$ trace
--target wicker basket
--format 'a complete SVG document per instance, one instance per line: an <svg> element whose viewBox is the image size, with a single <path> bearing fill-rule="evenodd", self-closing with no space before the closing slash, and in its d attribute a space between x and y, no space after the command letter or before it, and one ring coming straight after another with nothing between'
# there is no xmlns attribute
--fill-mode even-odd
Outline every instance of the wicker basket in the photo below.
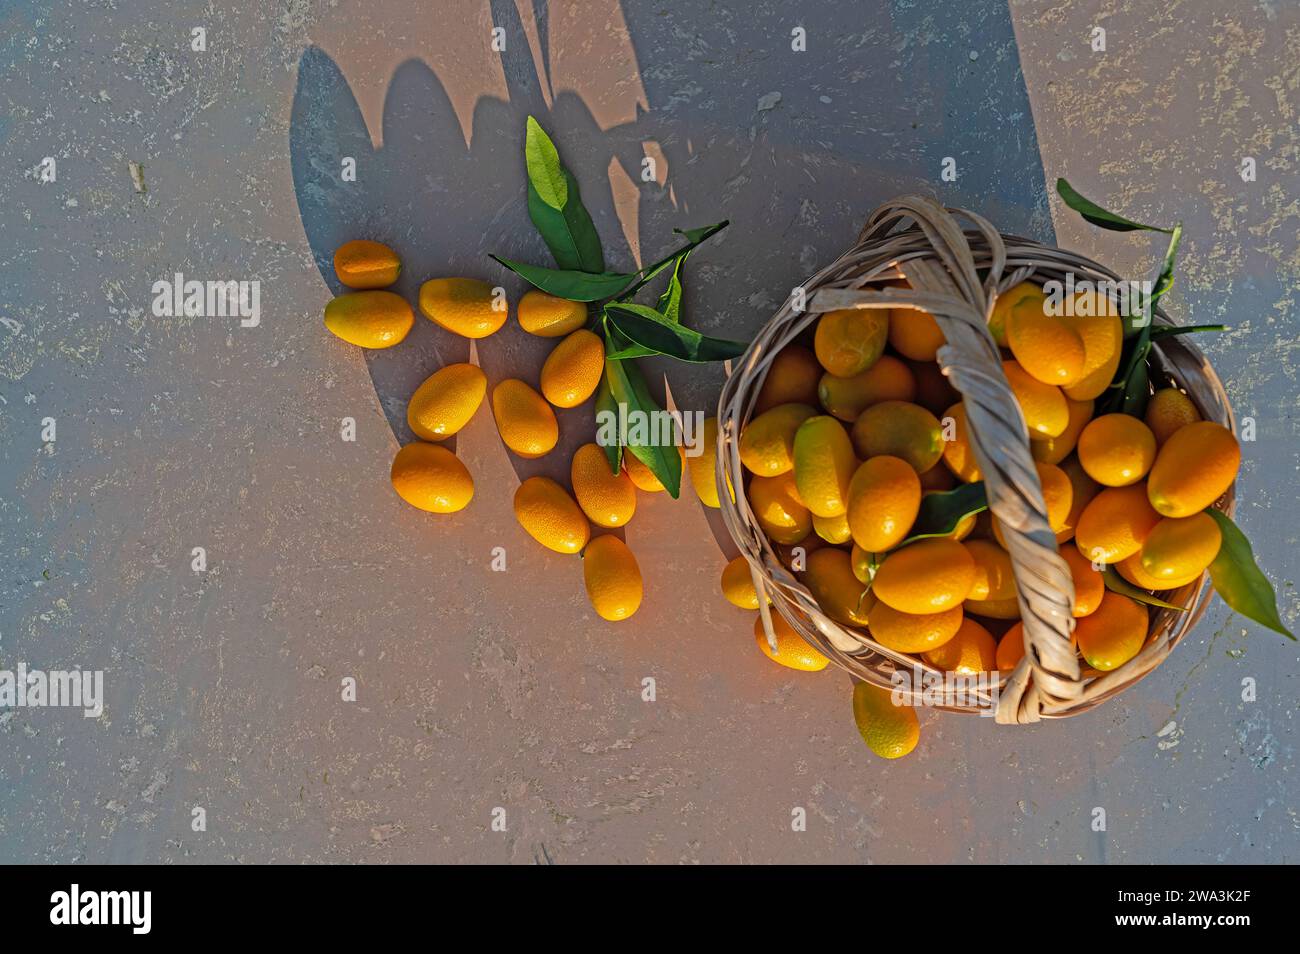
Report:
<svg viewBox="0 0 1300 954"><path fill-rule="evenodd" d="M1024 723L1082 713L1137 682L1159 664L1202 615L1210 597L1205 577L1161 598L1186 610L1159 609L1152 614L1150 635L1138 656L1111 672L1083 670L1071 645L1073 584L1048 523L1023 417L1003 374L1000 353L986 326L996 295L1028 278L1040 283L1073 272L1077 280L1120 280L1114 272L1077 254L998 232L984 219L962 209L946 209L924 196L903 196L876 209L851 249L805 284L806 309L798 313L789 300L757 335L723 387L718 409L717 479L724 523L751 566L764 627L771 639L771 616L764 594L802 637L854 677L891 689L895 667L918 667L937 676L941 672L912 656L892 651L872 640L868 630L842 626L823 613L806 587L784 566L757 522L745 496L738 442L774 356L829 311L846 308L924 309L935 316L947 340L936 356L941 369L962 396L975 458L983 474L991 510L1000 524L1012 561L1025 638L1025 655L1014 671L1001 677L997 691L968 696L945 689L939 709L994 715L1000 723ZM1173 381L1186 391L1204 418L1236 430L1224 388L1201 352L1181 337L1164 337L1152 347L1153 381ZM1230 515L1234 505L1232 488L1215 505ZM905 277L911 288L889 287L882 283ZM1173 324L1158 306L1153 317L1157 324ZM902 688L918 704L920 687ZM955 215L974 226L963 231ZM727 485L738 489L733 504Z"/></svg>

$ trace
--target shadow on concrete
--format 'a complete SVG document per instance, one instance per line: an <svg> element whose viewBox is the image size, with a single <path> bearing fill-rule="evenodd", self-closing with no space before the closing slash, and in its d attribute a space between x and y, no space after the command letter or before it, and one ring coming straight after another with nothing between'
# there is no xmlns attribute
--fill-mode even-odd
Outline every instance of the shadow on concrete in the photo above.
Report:
<svg viewBox="0 0 1300 954"><path fill-rule="evenodd" d="M820 4L787 13L709 6L664 15L645 4L625 4L623 11L650 111L636 110L636 120L604 129L578 95L557 89L550 108L527 42L510 42L500 55L510 98L482 96L476 102L468 147L443 80L419 59L403 62L391 78L382 110L382 147L376 149L343 69L314 46L300 57L290 132L292 173L303 226L323 279L335 294L343 291L332 271L332 251L349 238L366 237L390 244L405 262L398 290L414 305L420 284L435 276L467 275L506 286L513 303L528 287L490 259L488 253L550 265L549 253L527 219L522 145L526 115L533 114L552 135L577 179L605 244L609 268L636 267L615 208L610 172L614 166L639 189L635 222L642 259L649 262L676 245L672 231L729 218L733 226L694 255L688 270L684 320L701 331L744 340L769 318L788 291L847 247L873 206L900 192L921 191L981 212L1009 231L1051 240L1044 176L1010 20L1004 0L972 0L956 10L923 4ZM407 397L434 369L470 358L470 344L417 315L415 328L401 347L366 354L370 374L394 434L402 444L413 439L404 420ZM534 385L551 342L521 332L513 319L496 335L476 343L479 362L492 384L516 376ZM642 365L662 399L665 373L679 408L712 414L723 375L721 366L686 366L655 359ZM540 472L567 484L570 453L593 435L591 404L558 413L562 437L557 451L536 462L510 458L520 480ZM602 52L556 37L546 2L533 2L545 73L562 57L601 58ZM510 38L524 35L515 5L493 0L492 19ZM667 182L641 183L642 158L654 149L667 161ZM340 182L341 157L357 158L357 182ZM957 163L956 182L939 180L945 156ZM806 30L807 51L792 50L794 28ZM712 523L724 551L734 552L718 520Z"/></svg>

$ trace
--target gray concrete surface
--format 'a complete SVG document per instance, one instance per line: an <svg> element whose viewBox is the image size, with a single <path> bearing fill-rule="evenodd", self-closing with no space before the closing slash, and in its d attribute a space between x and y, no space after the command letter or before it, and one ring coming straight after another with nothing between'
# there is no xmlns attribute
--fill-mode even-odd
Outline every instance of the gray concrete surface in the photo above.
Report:
<svg viewBox="0 0 1300 954"><path fill-rule="evenodd" d="M470 353L422 319L401 349L366 356L326 334L319 317L334 288L322 269L337 242L363 233L390 242L406 260L402 292L439 273L505 279L486 253L543 260L523 205L522 117L536 113L561 143L616 267L652 259L672 245L670 230L729 218L734 225L690 261L687 320L699 329L739 338L759 327L792 285L844 248L877 201L916 188L1141 275L1158 251L1149 238L1094 231L1048 195L1056 175L1139 219L1186 222L1188 239L1170 311L1183 322L1227 321L1232 332L1203 343L1258 440L1246 446L1239 515L1295 624L1297 163L1300 9L1293 0L1217 4L1201 0L727 3L374 3L19 2L0 5L0 667L104 669L104 717L50 708L0 710L0 861L79 862L1295 862L1297 850L1296 746L1297 646L1216 606L1159 672L1100 711L1027 729L926 712L918 752L889 765L868 754L852 727L847 676L781 671L755 651L748 617L716 594L723 550L697 502L644 497L627 535L647 576L646 604L633 621L611 628L588 609L576 562L537 550L513 521L509 498L526 468L507 454L481 412L456 442L479 487L467 511L436 519L403 506L387 483L409 390L435 367ZM153 315L151 284L179 270L189 278L261 281L261 324ZM490 376L535 375L544 346L511 328L475 349ZM711 408L722 370L665 365L679 406ZM567 446L583 441L584 414L562 416ZM358 183L338 183L339 152L358 158ZM662 161L658 183L637 177L644 154ZM128 163L143 163L147 193L135 193ZM506 547L508 572L489 571L492 547ZM958 160L956 183L938 180L943 156ZM1243 155L1257 159L1257 182L1237 176ZM505 29L506 53L489 50L491 25ZM808 831L790 831L793 807L807 809ZM339 421L356 418L357 441L339 440ZM808 52L790 50L794 27L807 29ZM190 49L190 29L207 29L206 52ZM357 702L339 698L343 678L358 680ZM207 572L190 570L194 546L207 550ZM40 181L45 156L57 158L57 181ZM1108 31L1105 54L1088 46L1097 25ZM641 701L644 677L657 680L657 702ZM1258 681L1258 701L1241 700L1246 677ZM1094 808L1106 809L1107 831L1092 831Z"/></svg>

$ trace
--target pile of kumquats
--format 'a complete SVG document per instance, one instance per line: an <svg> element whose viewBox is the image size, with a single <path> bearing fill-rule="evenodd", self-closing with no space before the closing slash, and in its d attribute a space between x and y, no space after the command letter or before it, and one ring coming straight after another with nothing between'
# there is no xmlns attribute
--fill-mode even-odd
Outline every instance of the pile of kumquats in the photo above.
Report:
<svg viewBox="0 0 1300 954"><path fill-rule="evenodd" d="M611 530L626 525L636 510L636 487L651 493L664 488L631 453L618 473L612 473L601 447L591 442L577 449L571 462L572 493L552 479L537 475L522 482L514 497L514 511L521 526L541 544L561 554L581 554L586 589L595 611L611 622L631 617L642 602L643 584L638 562L623 540L609 533L592 537L591 526ZM522 379L504 379L493 388L491 406L504 445L521 458L537 459L551 452L558 442L559 428L552 406L571 409L587 401L597 389L604 369L605 347L599 336L584 328L588 320L587 306L534 290L524 293L516 308L519 325L529 334L560 339L540 369L540 393ZM463 462L440 443L463 429L487 396L487 378L478 366L458 362L438 369L410 396L407 421L418 440L400 448L390 469L394 489L408 504L430 513L445 514L462 510L474 496L474 480ZM325 307L325 326L340 339L363 348L389 348L403 341L414 323L413 310L402 296L382 289L396 282L401 268L398 256L384 244L358 239L339 247L333 261L339 281L355 290L336 297ZM420 286L419 311L447 331L473 340L497 333L508 318L509 306L488 282L468 278L434 278Z"/></svg>

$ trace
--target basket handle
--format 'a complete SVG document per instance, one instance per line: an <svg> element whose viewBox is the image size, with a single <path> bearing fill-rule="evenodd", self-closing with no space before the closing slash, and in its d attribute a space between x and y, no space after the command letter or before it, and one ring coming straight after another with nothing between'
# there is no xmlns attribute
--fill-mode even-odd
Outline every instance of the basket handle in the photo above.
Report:
<svg viewBox="0 0 1300 954"><path fill-rule="evenodd" d="M912 288L890 291L898 306L922 309L935 316L947 342L937 353L938 365L962 396L972 450L983 477L991 511L998 520L1012 561L1025 636L1025 658L1003 687L996 716L998 722L1036 722L1043 703L1077 699L1083 690L1078 660L1070 644L1074 590L1070 569L1058 552L1055 536L1049 525L1041 485L1030 451L1026 422L1003 372L1001 355L986 325L1006 259L1003 239L990 223L969 211L945 208L923 196L903 196L876 210L862 231L861 242L878 239L909 219L924 232L939 258L903 260L898 267ZM967 218L985 237L993 253L988 275L980 282L971 248L954 214Z"/></svg>

